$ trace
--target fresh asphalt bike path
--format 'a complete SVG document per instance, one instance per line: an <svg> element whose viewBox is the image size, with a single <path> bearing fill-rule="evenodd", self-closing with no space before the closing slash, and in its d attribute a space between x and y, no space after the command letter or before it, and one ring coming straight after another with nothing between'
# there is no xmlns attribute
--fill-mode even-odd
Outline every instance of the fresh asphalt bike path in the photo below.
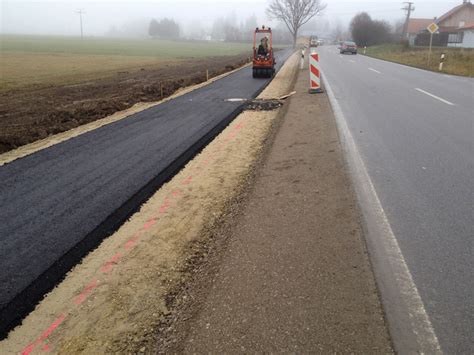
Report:
<svg viewBox="0 0 474 355"><path fill-rule="evenodd" d="M0 336L4 337L7 331L31 310L45 292L49 291L73 265L111 233L147 199L153 192L223 128L243 107L242 102L225 102L229 98L254 98L268 83L269 79L252 79L251 68L247 67L209 85L116 122L76 137L0 167L0 243ZM276 53L277 71L293 51L285 50Z"/></svg>
<svg viewBox="0 0 474 355"><path fill-rule="evenodd" d="M363 56L339 55L333 47L321 47L320 57L324 80L329 82L357 145L424 305L442 349L447 353L470 353L474 347L472 335L474 331L473 280L473 196L474 166L473 119L474 105L472 98L474 79L457 77L420 70ZM453 104L452 105L416 90L420 89Z"/></svg>

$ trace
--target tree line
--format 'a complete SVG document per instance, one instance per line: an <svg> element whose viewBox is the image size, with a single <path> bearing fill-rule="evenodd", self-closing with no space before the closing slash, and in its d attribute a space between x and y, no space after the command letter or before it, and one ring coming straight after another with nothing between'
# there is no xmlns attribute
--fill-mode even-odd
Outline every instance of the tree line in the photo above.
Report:
<svg viewBox="0 0 474 355"><path fill-rule="evenodd" d="M397 41L401 37L396 33L392 32L392 27L388 22L381 20L374 20L365 12L357 14L351 21L350 26L350 31L352 35L352 40L360 46L369 46Z"/></svg>
<svg viewBox="0 0 474 355"><path fill-rule="evenodd" d="M178 39L180 36L180 28L179 24L172 19L165 18L160 21L153 19L150 21L149 28L148 32L150 36L154 38L173 39Z"/></svg>
<svg viewBox="0 0 474 355"><path fill-rule="evenodd" d="M272 0L269 4L266 12L269 19L274 20L278 20L281 24L279 31L274 32L274 38L275 42L296 44L300 28L306 24L312 19L323 12L327 5L320 0ZM248 42L252 41L254 31L256 27L261 27L257 23L257 18L253 16L249 18L243 23L238 24L235 14L231 14L225 18L220 18L214 21L210 36L210 40L218 40L230 42ZM149 36L170 39L177 39L180 35L180 29L178 24L173 20L164 18L159 22L155 19L150 20L149 31ZM283 26L286 30L281 30Z"/></svg>
<svg viewBox="0 0 474 355"><path fill-rule="evenodd" d="M154 38L158 38L175 40L183 37L188 39L199 40L209 39L214 41L237 42L246 42L251 43L253 40L253 34L256 27L260 27L258 23L257 17L253 15L249 17L244 21L239 21L234 13L232 13L227 16L215 19L211 28L204 29L197 21L192 26L191 33L184 34L179 24L175 20L166 18L159 21L155 19L151 20L148 27L148 35ZM273 38L276 43L285 44L291 43L292 37L284 25L280 24L274 30Z"/></svg>
<svg viewBox="0 0 474 355"><path fill-rule="evenodd" d="M152 19L148 26L148 35L154 38L174 39L207 40L233 42L252 42L254 29L261 26L255 15L251 16L244 20L238 20L234 12L227 15L227 16L215 19L211 27L203 26L199 19L186 24L184 30L180 26L175 20L166 18L160 20ZM327 33L330 29L329 23L324 24L324 19L317 18L324 10L327 5L320 0L271 0L266 11L268 18L278 21L273 33L275 43L285 44L296 43L300 29L304 28L306 32L322 30ZM384 43L400 41L404 21L400 21L393 27L386 21L372 19L368 13L362 12L353 17L350 23L349 30L339 22L335 24L329 36L336 40L352 39L360 46L369 46ZM118 36L121 32L114 27L110 30L111 35Z"/></svg>

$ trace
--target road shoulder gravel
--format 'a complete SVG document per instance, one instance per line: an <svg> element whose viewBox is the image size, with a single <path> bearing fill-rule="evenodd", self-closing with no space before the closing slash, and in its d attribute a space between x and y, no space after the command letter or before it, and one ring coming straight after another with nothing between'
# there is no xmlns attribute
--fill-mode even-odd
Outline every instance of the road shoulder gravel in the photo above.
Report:
<svg viewBox="0 0 474 355"><path fill-rule="evenodd" d="M355 197L345 166L334 117L327 96L307 94L307 69L299 73L296 89L297 94L292 97L271 144L267 145L266 153L261 165L254 173L253 183L216 234L221 241L205 267L201 267L178 298L182 299L179 309L161 329L162 334L158 342L158 352L171 353L241 353L246 352L269 353L392 353L392 347L367 252Z"/></svg>

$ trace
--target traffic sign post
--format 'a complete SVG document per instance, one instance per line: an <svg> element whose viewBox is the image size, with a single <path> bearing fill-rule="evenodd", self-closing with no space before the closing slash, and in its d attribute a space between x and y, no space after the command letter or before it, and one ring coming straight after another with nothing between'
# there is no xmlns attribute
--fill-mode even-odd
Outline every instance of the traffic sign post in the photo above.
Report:
<svg viewBox="0 0 474 355"><path fill-rule="evenodd" d="M439 29L438 25L437 24L433 22L427 28L427 29L430 33L430 41L428 59L428 67L430 66L432 49L433 34L437 32Z"/></svg>

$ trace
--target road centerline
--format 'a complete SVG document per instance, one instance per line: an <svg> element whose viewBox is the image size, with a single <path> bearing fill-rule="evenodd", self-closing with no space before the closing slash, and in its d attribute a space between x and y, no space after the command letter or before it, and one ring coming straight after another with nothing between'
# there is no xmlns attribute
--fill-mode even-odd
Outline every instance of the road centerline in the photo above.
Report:
<svg viewBox="0 0 474 355"><path fill-rule="evenodd" d="M438 100L448 105L452 106L456 105L455 104L451 102L439 97L424 90L419 88L416 88L414 89L422 93Z"/></svg>

